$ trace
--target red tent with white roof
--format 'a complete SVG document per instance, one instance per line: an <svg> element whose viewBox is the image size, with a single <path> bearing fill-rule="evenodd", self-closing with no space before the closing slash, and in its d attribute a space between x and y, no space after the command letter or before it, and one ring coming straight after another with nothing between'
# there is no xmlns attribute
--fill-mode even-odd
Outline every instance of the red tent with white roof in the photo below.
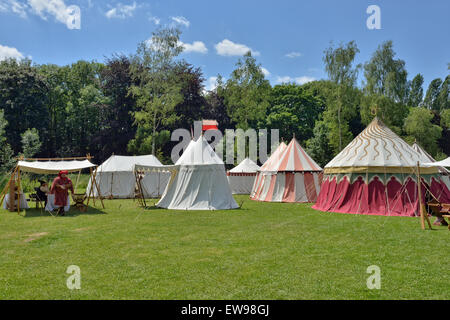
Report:
<svg viewBox="0 0 450 320"><path fill-rule="evenodd" d="M287 147L284 143L280 145L269 159L261 168L255 181L251 196L252 200L275 202L315 202L319 193L322 176L322 169L302 148L294 137Z"/></svg>

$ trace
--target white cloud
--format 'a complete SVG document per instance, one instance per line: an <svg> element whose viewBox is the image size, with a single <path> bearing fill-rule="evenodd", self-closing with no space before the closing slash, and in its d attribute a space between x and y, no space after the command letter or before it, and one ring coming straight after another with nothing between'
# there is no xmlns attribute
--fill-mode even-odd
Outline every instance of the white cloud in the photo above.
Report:
<svg viewBox="0 0 450 320"><path fill-rule="evenodd" d="M157 17L154 16L150 16L152 17L149 17L149 21L153 22L155 25L159 25L161 21L161 19Z"/></svg>
<svg viewBox="0 0 450 320"><path fill-rule="evenodd" d="M188 21L185 17L181 16L176 16L178 17L171 17L172 20L177 23L185 26L188 27L190 26L190 21Z"/></svg>
<svg viewBox="0 0 450 320"><path fill-rule="evenodd" d="M215 45L216 53L222 56L241 56L245 54L250 50L253 56L258 56L261 54L257 51L254 51L246 45L242 44L235 43L227 39L224 39L224 40Z"/></svg>
<svg viewBox="0 0 450 320"><path fill-rule="evenodd" d="M67 6L63 0L28 0L28 4L32 12L40 16L42 19L47 20L47 15L51 15L55 17L56 20L66 25L70 29L81 29L81 11L79 6L73 5Z"/></svg>
<svg viewBox="0 0 450 320"><path fill-rule="evenodd" d="M261 66L261 70L265 77L267 77L271 74L266 68L262 67Z"/></svg>
<svg viewBox="0 0 450 320"><path fill-rule="evenodd" d="M289 58L296 58L302 56L302 54L298 52L291 52L285 55L285 56Z"/></svg>
<svg viewBox="0 0 450 320"><path fill-rule="evenodd" d="M110 19L115 18L123 19L131 17L133 17L134 11L136 10L137 6L136 2L132 2L134 3L131 5L125 5L121 3L120 3L115 7L109 10L105 13L106 17Z"/></svg>
<svg viewBox="0 0 450 320"><path fill-rule="evenodd" d="M276 83L288 83L293 82L301 85L310 82L315 81L316 79L312 77L306 76L297 77L293 78L289 76L278 76L276 80Z"/></svg>
<svg viewBox="0 0 450 320"><path fill-rule="evenodd" d="M23 59L24 57L22 53L20 52L15 48L0 45L0 61L11 58L18 59Z"/></svg>
<svg viewBox="0 0 450 320"><path fill-rule="evenodd" d="M209 51L205 45L202 41L195 41L191 44L187 43L184 43L180 41L179 44L184 47L183 53L187 53L193 52L205 54Z"/></svg>
<svg viewBox="0 0 450 320"><path fill-rule="evenodd" d="M217 85L217 77L209 77L206 82L205 89L207 91L211 91L215 89L216 89Z"/></svg>
<svg viewBox="0 0 450 320"><path fill-rule="evenodd" d="M26 8L27 10L27 5L18 1L14 0L0 0L0 12L11 12L19 15L20 17L25 18L27 17Z"/></svg>

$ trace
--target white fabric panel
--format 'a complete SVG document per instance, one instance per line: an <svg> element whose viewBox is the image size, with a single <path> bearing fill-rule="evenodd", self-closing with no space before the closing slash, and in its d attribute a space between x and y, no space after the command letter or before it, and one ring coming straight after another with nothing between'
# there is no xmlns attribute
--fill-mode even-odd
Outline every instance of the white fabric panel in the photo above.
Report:
<svg viewBox="0 0 450 320"><path fill-rule="evenodd" d="M250 194L252 190L256 176L254 175L252 176L227 176L230 187L233 194Z"/></svg>
<svg viewBox="0 0 450 320"><path fill-rule="evenodd" d="M441 176L441 178L444 182L449 190L450 190L450 176Z"/></svg>
<svg viewBox="0 0 450 320"><path fill-rule="evenodd" d="M317 196L319 195L320 191L319 174L320 173L313 173L314 182Z"/></svg>
<svg viewBox="0 0 450 320"><path fill-rule="evenodd" d="M158 166L162 166L161 162L153 155L131 156L125 156L113 155L99 166L97 172L116 172L121 171L130 172L134 170L134 166L137 165Z"/></svg>
<svg viewBox="0 0 450 320"><path fill-rule="evenodd" d="M170 209L187 210L214 210L238 208L237 204L232 196L225 173L223 164L212 164L210 165L180 165L178 171L174 173L161 199L157 204L158 207Z"/></svg>
<svg viewBox="0 0 450 320"><path fill-rule="evenodd" d="M262 180L261 182L263 187L258 198L258 200L264 201L266 199L269 189L272 177L274 176L270 175L263 175Z"/></svg>
<svg viewBox="0 0 450 320"><path fill-rule="evenodd" d="M170 172L147 172L141 182L145 199L146 198L152 198L159 197L163 194L166 187L170 178Z"/></svg>
<svg viewBox="0 0 450 320"><path fill-rule="evenodd" d="M304 178L304 174L302 173L296 173L294 178L295 184L295 201L298 202L308 202L308 199L305 186Z"/></svg>
<svg viewBox="0 0 450 320"><path fill-rule="evenodd" d="M88 168L97 167L88 160L74 160L72 161L19 161L18 165L21 171L28 172L44 174L59 173L59 171L66 170L70 172L75 172L84 169Z"/></svg>
<svg viewBox="0 0 450 320"><path fill-rule="evenodd" d="M450 167L450 157L446 159L441 161L434 162L424 163L425 166L435 166Z"/></svg>
<svg viewBox="0 0 450 320"><path fill-rule="evenodd" d="M286 175L283 173L278 173L277 175L273 175L271 179L276 179L273 191L272 200L274 202L282 202L283 198L284 190L285 192Z"/></svg>
<svg viewBox="0 0 450 320"><path fill-rule="evenodd" d="M127 198L134 198L135 181L135 176L133 172L101 172L97 173L96 180L99 188L101 196L107 198L109 197L126 199ZM86 194L88 195L91 188L91 181L90 179L87 189ZM93 190L95 197L98 197L97 191L94 186Z"/></svg>
<svg viewBox="0 0 450 320"><path fill-rule="evenodd" d="M24 194L22 192L20 195L20 209L29 209L28 203ZM3 202L3 208L6 209L7 209L7 204L9 204L9 193L7 193ZM15 200L15 203L17 207L17 200Z"/></svg>
<svg viewBox="0 0 450 320"><path fill-rule="evenodd" d="M45 211L47 211L51 212L59 208L60 206L55 205L55 195L53 194L48 194L47 199L47 204L45 208ZM64 208L64 212L68 212L70 208L70 196L68 196L67 199L67 204Z"/></svg>

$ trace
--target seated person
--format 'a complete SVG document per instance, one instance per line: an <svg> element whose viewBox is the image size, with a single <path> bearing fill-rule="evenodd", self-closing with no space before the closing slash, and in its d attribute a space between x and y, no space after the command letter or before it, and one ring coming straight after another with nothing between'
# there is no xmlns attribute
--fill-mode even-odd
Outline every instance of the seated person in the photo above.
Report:
<svg viewBox="0 0 450 320"><path fill-rule="evenodd" d="M55 178L53 182L51 187L50 192L55 195L55 202L54 206L58 208L58 214L64 216L65 214L64 207L68 206L68 191L70 190L73 195L74 191L72 182L67 176L69 171L60 171L57 178Z"/></svg>
<svg viewBox="0 0 450 320"><path fill-rule="evenodd" d="M48 194L50 191L48 187L48 185L46 181L39 180L40 184L40 187L36 188L35 188L38 199L45 202L45 207L47 204Z"/></svg>

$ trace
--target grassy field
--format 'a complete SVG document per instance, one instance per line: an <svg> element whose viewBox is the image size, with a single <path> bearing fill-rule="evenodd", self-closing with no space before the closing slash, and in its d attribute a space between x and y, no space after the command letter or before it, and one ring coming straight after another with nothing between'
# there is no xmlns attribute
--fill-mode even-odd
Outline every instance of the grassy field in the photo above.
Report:
<svg viewBox="0 0 450 320"><path fill-rule="evenodd" d="M450 289L448 245L450 233L445 227L435 227L435 231L421 231L419 219L322 213L312 209L310 204L285 204L252 202L245 196L238 196L237 201L245 200L242 209L227 211L203 212L185 212L156 209L142 209L132 200L105 200L106 210L91 207L87 213L80 213L73 209L67 216L55 218L36 210L30 210L21 216L4 210L0 211L0 299L450 299ZM69 290L66 286L66 269L70 264L81 267L81 290ZM381 267L381 290L370 290L366 288L367 268L370 264Z"/></svg>

